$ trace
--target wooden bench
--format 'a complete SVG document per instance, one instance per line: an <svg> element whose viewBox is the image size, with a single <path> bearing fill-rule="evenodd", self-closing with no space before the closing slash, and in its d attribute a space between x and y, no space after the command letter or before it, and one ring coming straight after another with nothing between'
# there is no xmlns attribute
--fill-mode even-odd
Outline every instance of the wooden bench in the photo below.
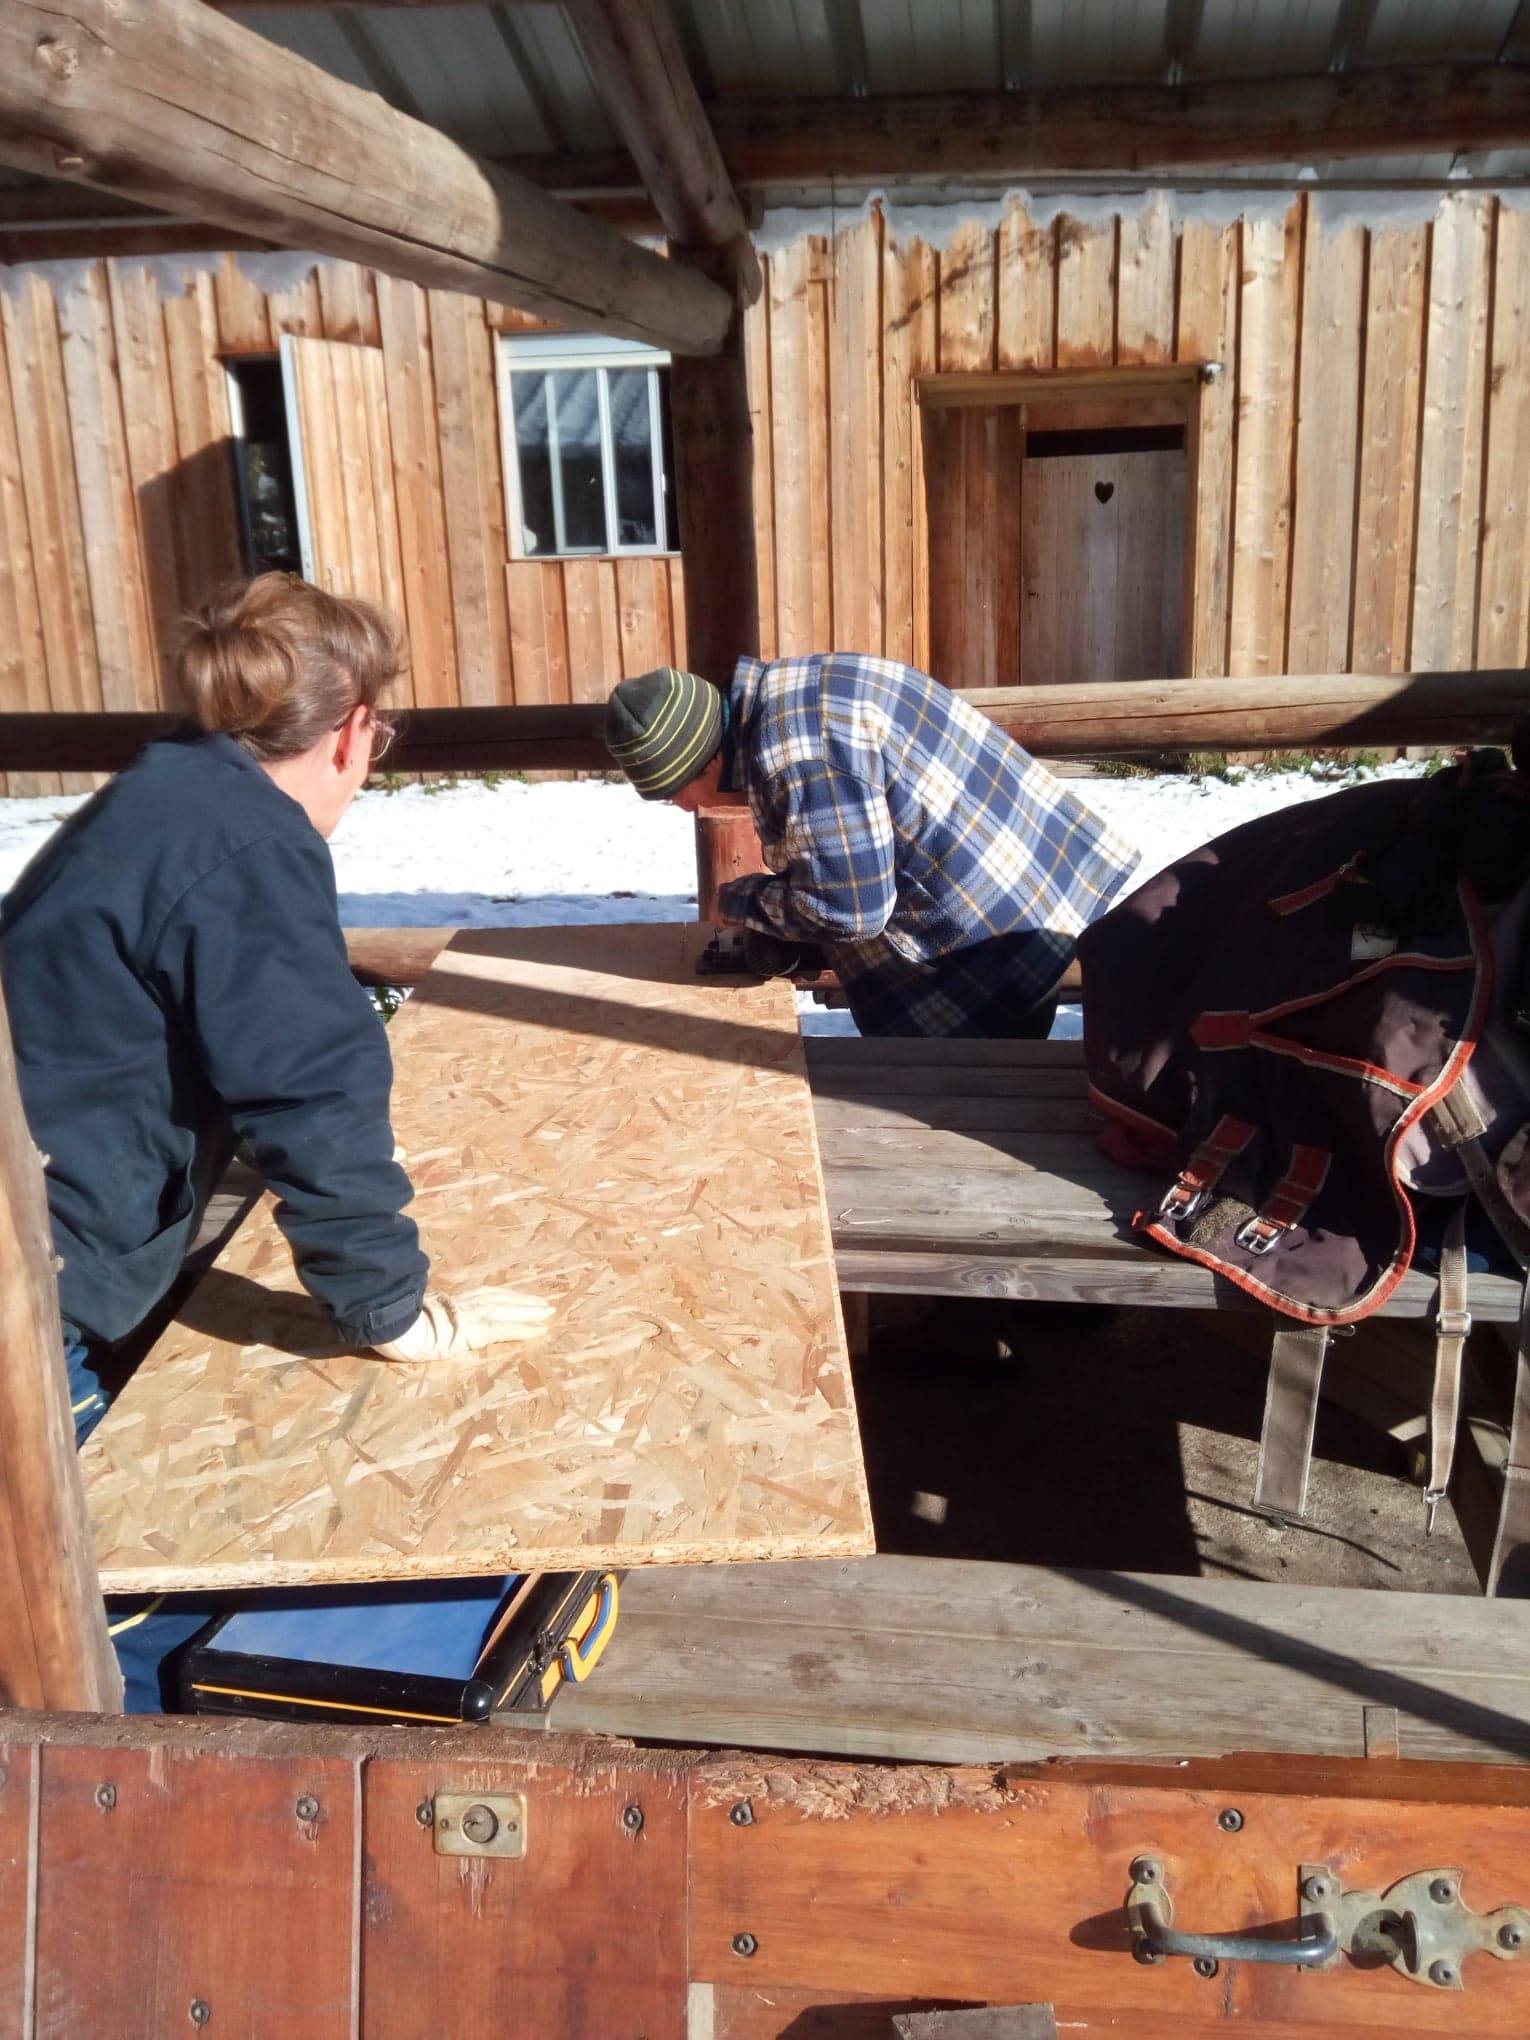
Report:
<svg viewBox="0 0 1530 2040"><path fill-rule="evenodd" d="M1260 1309L1243 1291L1209 1271L1142 1242L1131 1230L1132 1215L1164 1187L1153 1178L1112 1165L1096 1148L1097 1120L1088 1103L1081 1043L1076 1042L871 1040L816 1037L806 1044L841 1290L1199 1308ZM1482 1274L1471 1279L1471 1310L1475 1319L1513 1321L1519 1315L1520 1285L1515 1279ZM1438 1287L1431 1275L1409 1274L1383 1308L1386 1315L1417 1318L1433 1315Z"/></svg>
<svg viewBox="0 0 1530 2040"><path fill-rule="evenodd" d="M1433 1339L1425 1325L1437 1308L1438 1286L1432 1275L1410 1272L1377 1315L1393 1323L1384 1389L1348 1364L1347 1353L1290 1353L1304 1335L1225 1279L1142 1241L1132 1228L1133 1215L1163 1187L1151 1177L1113 1165L1098 1149L1080 1042L871 1040L817 1036L806 1045L841 1290L847 1295L890 1292L1216 1310L1235 1313L1236 1343L1255 1346L1267 1335L1272 1366L1255 1504L1276 1517L1301 1518L1319 1390L1416 1447L1423 1431L1433 1366ZM1527 1590L1508 1526L1500 1527L1513 1374L1504 1372L1501 1332L1520 1316L1521 1283L1499 1274L1471 1277L1470 1313L1500 1337L1473 1345L1492 1388L1481 1420L1462 1421L1451 1494L1469 1549L1486 1592Z"/></svg>

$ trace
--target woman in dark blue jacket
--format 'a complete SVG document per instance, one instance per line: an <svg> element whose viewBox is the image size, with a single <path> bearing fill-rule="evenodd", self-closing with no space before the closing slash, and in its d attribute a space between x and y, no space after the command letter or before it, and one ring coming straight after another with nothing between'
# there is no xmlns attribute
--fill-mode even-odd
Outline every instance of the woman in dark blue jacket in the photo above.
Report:
<svg viewBox="0 0 1530 2040"><path fill-rule="evenodd" d="M449 1298L427 1291L428 1265L405 1209L413 1189L395 1158L389 1119L391 1064L383 1026L349 971L327 842L391 734L376 705L401 666L400 636L378 609L273 573L229 590L196 620L178 658L179 683L198 729L151 746L58 831L22 875L0 911L0 965L28 1125L44 1156L78 1441L104 1416L108 1397L97 1366L102 1350L138 1326L174 1282L214 1184L237 1145L269 1184L301 1279L350 1341L391 1358L424 1361L540 1332L549 1313L538 1301L500 1290Z"/></svg>

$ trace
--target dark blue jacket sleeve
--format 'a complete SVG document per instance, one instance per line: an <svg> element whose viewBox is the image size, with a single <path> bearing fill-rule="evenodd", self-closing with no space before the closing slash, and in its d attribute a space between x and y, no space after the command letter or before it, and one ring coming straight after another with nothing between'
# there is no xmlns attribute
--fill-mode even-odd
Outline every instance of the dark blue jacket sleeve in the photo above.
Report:
<svg viewBox="0 0 1530 2040"><path fill-rule="evenodd" d="M253 1163L279 1198L276 1213L305 1287L331 1311L344 1335L363 1346L398 1335L417 1316L429 1271L414 1224L402 1214L413 1188L394 1158L389 1112L392 1066L383 1024L349 971L328 849L316 832L311 843L269 837L235 853L194 884L171 908L154 946L170 1007L194 1033L197 1057Z"/></svg>

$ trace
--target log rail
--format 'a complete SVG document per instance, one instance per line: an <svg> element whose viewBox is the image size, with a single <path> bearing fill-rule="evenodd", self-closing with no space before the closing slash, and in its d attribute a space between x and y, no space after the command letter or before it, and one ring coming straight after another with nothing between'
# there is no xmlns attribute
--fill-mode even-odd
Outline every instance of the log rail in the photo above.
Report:
<svg viewBox="0 0 1530 2040"><path fill-rule="evenodd" d="M1450 673L1417 673L1381 678L1345 675L1248 679L1153 680L981 690L963 696L1034 754L1047 759L1194 751L1426 746L1508 742L1517 718L1530 713L1530 670L1481 669ZM389 769L416 772L612 770L601 738L602 704L425 709L408 712ZM179 727L178 717L162 713L0 714L0 771L107 771L121 769L147 741Z"/></svg>

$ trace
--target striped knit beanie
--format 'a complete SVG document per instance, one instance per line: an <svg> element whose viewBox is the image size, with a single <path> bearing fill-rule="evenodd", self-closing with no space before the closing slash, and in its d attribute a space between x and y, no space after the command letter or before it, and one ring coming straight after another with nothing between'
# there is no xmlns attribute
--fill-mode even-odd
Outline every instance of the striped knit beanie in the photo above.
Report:
<svg viewBox="0 0 1530 2040"><path fill-rule="evenodd" d="M720 690L695 674L665 667L619 683L608 700L604 731L607 750L645 800L669 799L703 771L722 746L724 730L723 704Z"/></svg>

